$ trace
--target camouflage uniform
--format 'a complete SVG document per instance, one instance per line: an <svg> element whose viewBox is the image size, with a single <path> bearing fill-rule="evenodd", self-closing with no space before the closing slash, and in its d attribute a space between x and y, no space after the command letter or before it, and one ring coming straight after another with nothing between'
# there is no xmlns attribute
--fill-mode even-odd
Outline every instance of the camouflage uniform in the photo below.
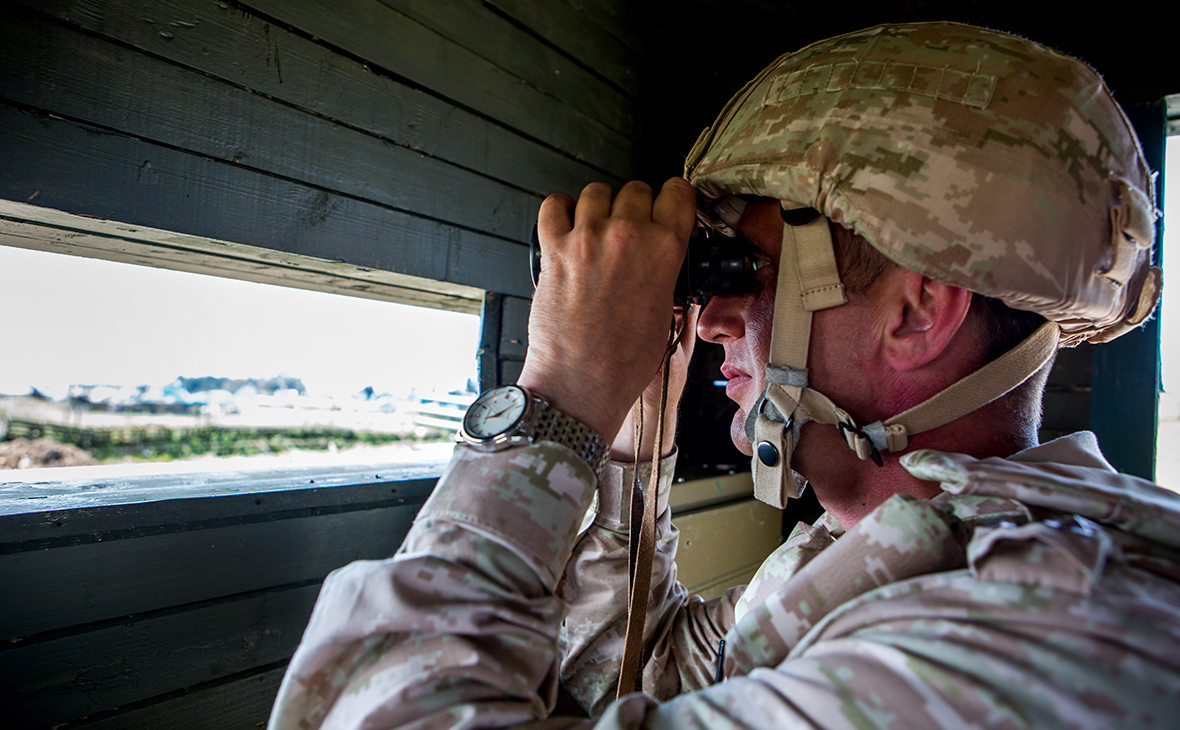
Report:
<svg viewBox="0 0 1180 730"><path fill-rule="evenodd" d="M801 527L763 566L750 586L708 603L688 597L674 578L675 532L663 508L653 573L644 692L610 703L622 640L626 570L624 476L616 470L603 483L596 522L579 541L579 526L596 492L596 474L570 450L547 441L486 455L461 446L394 558L354 563L329 576L277 698L270 727L908 728L929 726L1006 728L1173 727L1180 712L1180 497L1110 469L1090 435L1079 434L1001 460L916 450L900 460L915 478L940 483L945 493L930 501L895 495L845 532L829 518ZM1045 314L1066 342L1107 340L1149 316L1160 280L1150 266L1151 176L1117 107L1092 71L1023 40L954 25L877 28L818 44L777 62L739 94L689 156L689 175L706 205L739 192L772 197L851 227L905 268ZM600 717L592 720L550 718L562 676L578 699ZM713 685L718 641L727 638L723 683Z"/></svg>
<svg viewBox="0 0 1180 730"><path fill-rule="evenodd" d="M1180 695L1180 497L1110 469L1089 434L1078 434L1004 460L920 451L904 457L911 474L941 483L946 493L931 501L894 496L845 534L829 520L801 528L763 566L749 588L708 603L686 598L674 579L675 536L664 509L651 632L659 636L644 684L661 696L712 684L717 638L728 635L724 683L661 703L646 693L623 698L585 727L978 727L1001 728L1174 726ZM579 649L563 666L579 699L600 708L611 691L611 651L625 587L625 547L606 493L597 523L574 547L579 523L594 494L591 469L562 447L542 443L489 456L461 448L394 559L355 563L330 575L281 690L270 727L426 727L581 726L577 720L550 718L559 675L558 635L566 608L556 592L565 567L565 592L580 597L563 642Z"/></svg>

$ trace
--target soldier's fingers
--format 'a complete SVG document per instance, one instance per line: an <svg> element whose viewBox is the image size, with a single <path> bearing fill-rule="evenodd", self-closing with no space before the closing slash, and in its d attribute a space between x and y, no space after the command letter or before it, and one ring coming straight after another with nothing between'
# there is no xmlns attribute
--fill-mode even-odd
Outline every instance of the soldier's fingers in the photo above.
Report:
<svg viewBox="0 0 1180 730"><path fill-rule="evenodd" d="M578 199L574 216L574 226L583 226L606 218L610 215L613 192L609 185L599 182L595 182L588 185L583 189Z"/></svg>
<svg viewBox="0 0 1180 730"><path fill-rule="evenodd" d="M653 194L651 186L641 181L630 181L623 186L616 197L611 211L612 216L644 222L652 220L652 200Z"/></svg>
<svg viewBox="0 0 1180 730"><path fill-rule="evenodd" d="M571 217L575 204L573 197L564 193L549 196L542 203L538 215L538 231L539 239L545 246L555 238L566 234L573 228Z"/></svg>
<svg viewBox="0 0 1180 730"><path fill-rule="evenodd" d="M674 231L681 242L687 242L695 222L695 192L686 180L677 177L670 179L664 184L654 202L652 210L652 220L666 226Z"/></svg>

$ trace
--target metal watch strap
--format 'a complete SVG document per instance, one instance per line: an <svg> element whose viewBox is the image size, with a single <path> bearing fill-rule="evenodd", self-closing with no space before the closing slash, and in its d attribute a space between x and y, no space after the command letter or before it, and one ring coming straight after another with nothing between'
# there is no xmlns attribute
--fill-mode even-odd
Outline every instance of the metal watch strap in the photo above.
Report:
<svg viewBox="0 0 1180 730"><path fill-rule="evenodd" d="M609 445L595 432L583 423L559 411L538 395L529 393L532 400L533 413L529 423L523 427L532 441L550 441L569 448L588 463L599 478L603 474L609 458Z"/></svg>

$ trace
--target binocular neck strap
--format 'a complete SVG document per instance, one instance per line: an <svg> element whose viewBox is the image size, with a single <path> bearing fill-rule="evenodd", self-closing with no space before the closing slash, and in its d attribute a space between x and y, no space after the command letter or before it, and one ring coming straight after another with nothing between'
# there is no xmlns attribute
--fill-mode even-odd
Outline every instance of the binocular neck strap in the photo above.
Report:
<svg viewBox="0 0 1180 730"><path fill-rule="evenodd" d="M661 450L663 444L671 359L685 331L676 331L674 322L669 335L669 339L662 366L661 389L658 407L656 432L652 449L652 466L649 484L646 493L642 486L639 465L641 452L644 414L642 393L635 405L635 435L634 439L635 479L632 489L629 547L630 557L630 572L627 623L623 655L616 698L642 691L642 667L645 662L644 639L647 610L650 598L652 568L656 539L656 510L661 474Z"/></svg>
<svg viewBox="0 0 1180 730"><path fill-rule="evenodd" d="M1047 321L1018 345L1001 356L922 402L899 414L866 427L883 440L875 445L881 450L904 451L908 444L908 437L947 424L1001 397L1020 385L1049 362L1059 343L1061 327L1055 322Z"/></svg>

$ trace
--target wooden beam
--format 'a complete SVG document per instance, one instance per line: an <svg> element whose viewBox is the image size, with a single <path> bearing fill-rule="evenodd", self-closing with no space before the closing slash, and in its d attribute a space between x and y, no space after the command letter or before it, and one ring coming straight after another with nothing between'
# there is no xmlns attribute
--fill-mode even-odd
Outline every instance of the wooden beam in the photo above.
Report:
<svg viewBox="0 0 1180 730"><path fill-rule="evenodd" d="M502 384L500 376L500 338L503 303L503 295L495 292L488 292L485 298L481 316L481 332L479 349L477 353L479 386L481 392Z"/></svg>
<svg viewBox="0 0 1180 730"><path fill-rule="evenodd" d="M307 257L476 288L528 294L532 288L527 268L527 247L501 239L199 156L75 123L40 116L0 104L0 199L33 203L41 207L216 241L227 241Z"/></svg>
<svg viewBox="0 0 1180 730"><path fill-rule="evenodd" d="M280 251L91 218L0 199L0 244L9 246L236 279L473 314L479 313L480 289L303 256Z"/></svg>
<svg viewBox="0 0 1180 730"><path fill-rule="evenodd" d="M2 94L18 104L148 141L190 151L237 166L266 173L426 217L518 241L528 241L542 197L482 175L267 98L238 87L54 23L29 13L17 12L6 29L4 43L0 45L0 77L8 79Z"/></svg>
<svg viewBox="0 0 1180 730"><path fill-rule="evenodd" d="M0 555L0 573L7 584L22 587L0 605L0 623L9 637L22 637L236 594L322 579L330 572L356 559L378 559L391 556L397 550L420 505L394 506L203 529L190 529L185 518L177 516L175 531L65 547Z"/></svg>
<svg viewBox="0 0 1180 730"><path fill-rule="evenodd" d="M271 591L205 603L180 611L162 611L102 624L92 630L68 633L46 641L29 643L9 648L0 657L0 686L6 687L8 720L18 727L49 727L185 689L195 685L289 660L305 629L320 588L320 583Z"/></svg>
<svg viewBox="0 0 1180 730"><path fill-rule="evenodd" d="M325 464L321 466L221 471L191 471L129 476L113 474L110 466L0 471L0 554L71 546L167 532L182 522L194 528L272 520L276 514L292 517L423 503L443 469L438 462L427 465L377 463L367 464Z"/></svg>
<svg viewBox="0 0 1180 730"><path fill-rule="evenodd" d="M165 726L169 730L206 730L211 727L227 730L256 730L265 725L285 671L285 665L251 671L227 680L219 680L196 686L168 696L134 704L100 716L60 726L58 730L157 730Z"/></svg>
<svg viewBox="0 0 1180 730"><path fill-rule="evenodd" d="M531 309L531 299L516 297L505 296L503 304L503 318L501 324L501 330L500 359L523 361L527 352L528 340L528 321Z"/></svg>
<svg viewBox="0 0 1180 730"><path fill-rule="evenodd" d="M386 6L364 0L338 0L329 14L314 0L250 0L250 8L318 38L371 64L502 124L581 159L598 168L624 177L633 170L639 151L637 141L537 90L463 47L453 43Z"/></svg>
<svg viewBox="0 0 1180 730"><path fill-rule="evenodd" d="M636 53L636 58L629 62L636 65L645 54L649 36L654 32L650 18L644 16L643 10L653 7L649 4L635 3L630 0L564 0L570 5L591 19L599 27L619 40L627 48Z"/></svg>
<svg viewBox="0 0 1180 730"><path fill-rule="evenodd" d="M541 41L528 30L495 12L487 5L466 0L379 0L384 4L482 58L527 84L552 96L612 129L634 139L640 131L634 115L636 106L628 91L611 83L594 69L577 62L559 49ZM592 33L601 31L583 24L581 30Z"/></svg>
<svg viewBox="0 0 1180 730"><path fill-rule="evenodd" d="M542 196L560 191L575 193L592 180L603 179L618 185L622 173L594 167L574 158L578 154L552 141L539 145L499 122L481 116L373 68L362 60L346 56L306 37L280 28L229 3L211 3L200 0L156 0L149 13L135 0L109 0L100 7L84 0L21 0L26 5L70 25L91 32L148 55L239 86L257 94L359 130L427 156L444 160ZM6 28L17 11L10 4L0 10ZM47 46L39 52L43 55L66 50ZM111 91L104 82L96 90Z"/></svg>

